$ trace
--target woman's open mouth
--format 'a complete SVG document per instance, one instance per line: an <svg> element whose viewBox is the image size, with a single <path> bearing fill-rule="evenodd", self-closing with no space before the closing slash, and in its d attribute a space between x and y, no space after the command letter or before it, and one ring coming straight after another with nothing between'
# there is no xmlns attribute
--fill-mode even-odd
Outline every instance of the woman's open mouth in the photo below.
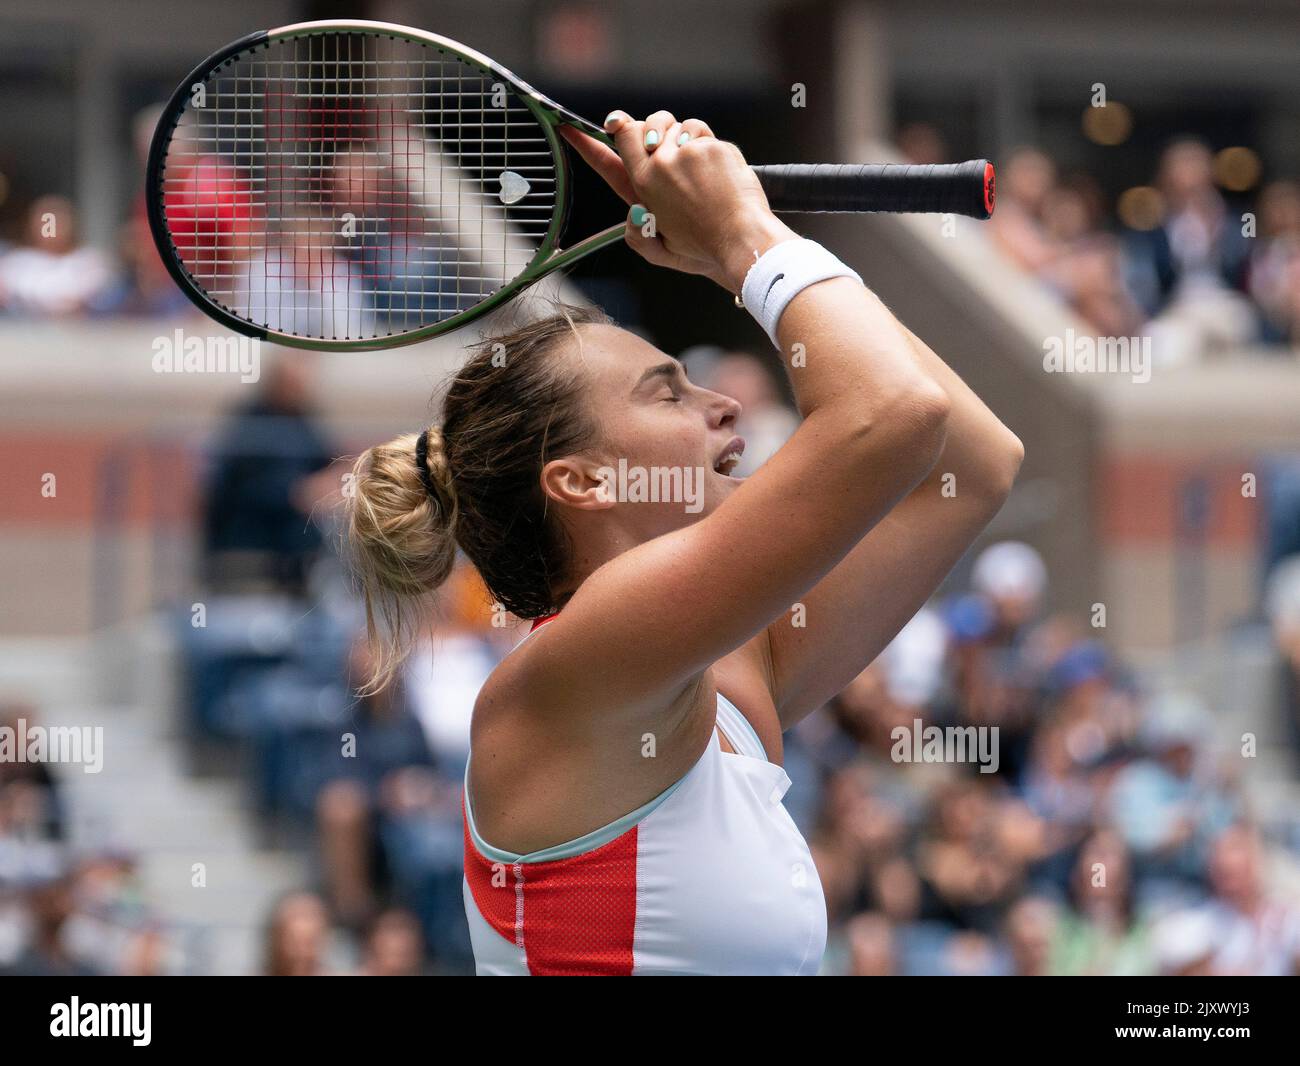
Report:
<svg viewBox="0 0 1300 1066"><path fill-rule="evenodd" d="M729 441L724 451L718 457L713 466L714 471L725 476L730 476L732 472L738 465L745 449L745 441L738 436Z"/></svg>

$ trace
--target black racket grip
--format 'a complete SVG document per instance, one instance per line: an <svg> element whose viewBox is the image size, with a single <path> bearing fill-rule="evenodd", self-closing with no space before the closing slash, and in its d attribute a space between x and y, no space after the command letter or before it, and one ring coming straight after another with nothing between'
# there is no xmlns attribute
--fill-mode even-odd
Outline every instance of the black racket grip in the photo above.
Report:
<svg viewBox="0 0 1300 1066"><path fill-rule="evenodd" d="M791 213L866 212L953 213L984 220L991 216L995 202L995 178L993 164L983 159L954 164L907 165L903 164L793 164L753 166L774 211Z"/></svg>

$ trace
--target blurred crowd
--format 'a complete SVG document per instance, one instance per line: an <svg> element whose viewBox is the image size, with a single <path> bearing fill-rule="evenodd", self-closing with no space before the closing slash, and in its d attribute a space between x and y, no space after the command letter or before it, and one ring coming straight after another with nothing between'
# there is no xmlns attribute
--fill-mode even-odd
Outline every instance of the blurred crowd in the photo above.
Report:
<svg viewBox="0 0 1300 1066"><path fill-rule="evenodd" d="M439 173L446 165L434 140L415 126L393 125L358 109L332 117L314 105L302 112L271 111L272 120L299 129L356 127L355 139L312 165L312 173L283 175L274 168L257 180L229 156L211 151L218 134L190 117L173 135L163 207L171 237L187 272L214 298L242 315L278 330L342 337L372 334L377 329L405 330L468 307L513 277L529 259L533 246L520 239L505 240L502 220L485 209L471 223L470 208L458 202L440 207L441 187L417 187L411 174ZM43 318L74 316L173 316L190 308L189 301L170 277L152 239L144 190L138 187L110 253L86 244L79 237L76 205L64 196L35 197L0 237L0 315ZM150 143L161 107L141 110L134 123L136 181L142 184ZM259 237L255 221L274 202L277 215L272 233ZM438 211L463 223L453 242Z"/></svg>
<svg viewBox="0 0 1300 1066"><path fill-rule="evenodd" d="M1300 184L1275 180L1250 198L1226 194L1216 182L1216 156L1198 139L1181 139L1164 149L1150 185L1127 190L1110 210L1095 179L1084 172L1062 174L1049 156L1034 148L1020 148L1003 164L999 176L998 204L988 230L1002 251L1017 265L1041 279L1102 337L1152 336L1155 356L1164 363L1194 362L1245 346L1300 344Z"/></svg>
<svg viewBox="0 0 1300 1066"><path fill-rule="evenodd" d="M1239 744L1224 746L1214 732L1214 709L1188 693L1147 691L1121 662L1072 618L1042 616L1047 574L1034 550L1006 541L985 549L974 562L968 591L940 599L919 614L880 657L833 702L797 728L794 748L821 781L805 815L835 930L827 968L851 974L1101 975L1300 974L1300 909L1276 871L1294 866L1295 851L1257 820L1241 786L1250 764ZM911 733L917 721L927 726L997 728L1000 757L995 774L971 764L901 762L893 757L898 729ZM810 775L791 769L797 783Z"/></svg>
<svg viewBox="0 0 1300 1066"><path fill-rule="evenodd" d="M58 776L47 763L0 759L0 974L32 975L159 974L184 972L186 933L169 925L143 895L137 878L139 856L128 850L102 844L89 848L73 843L68 806ZM17 732L42 725L38 709L22 702L0 704L0 730Z"/></svg>
<svg viewBox="0 0 1300 1066"><path fill-rule="evenodd" d="M1240 146L1215 153L1203 141L1187 135L1163 146L1148 184L1132 187L1110 200L1094 173L1062 167L1046 152L1028 145L998 161L997 206L987 230L1009 260L1039 279L1101 337L1152 336L1155 358L1168 363L1194 362L1243 346L1295 346L1300 343L1300 183L1289 179L1258 183L1259 159ZM944 140L933 127L917 122L899 130L898 148L910 163L947 162Z"/></svg>

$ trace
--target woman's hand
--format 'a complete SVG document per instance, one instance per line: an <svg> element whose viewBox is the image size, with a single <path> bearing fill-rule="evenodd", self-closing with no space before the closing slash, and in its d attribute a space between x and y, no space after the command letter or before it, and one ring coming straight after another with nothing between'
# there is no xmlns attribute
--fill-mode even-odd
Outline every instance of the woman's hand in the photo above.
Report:
<svg viewBox="0 0 1300 1066"><path fill-rule="evenodd" d="M737 294L754 259L773 245L798 236L772 215L759 181L735 145L715 138L706 123L694 119L678 122L668 111L657 112L642 122L616 110L606 120L606 129L615 139L617 151L570 127L562 127L562 135L625 202L631 205L625 236L627 244L653 264L709 277L730 292Z"/></svg>

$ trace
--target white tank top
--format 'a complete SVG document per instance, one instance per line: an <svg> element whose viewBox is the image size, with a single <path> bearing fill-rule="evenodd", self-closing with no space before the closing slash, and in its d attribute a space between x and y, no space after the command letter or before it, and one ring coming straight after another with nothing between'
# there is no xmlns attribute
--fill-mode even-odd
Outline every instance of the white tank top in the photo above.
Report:
<svg viewBox="0 0 1300 1066"><path fill-rule="evenodd" d="M523 856L503 851L485 842L476 830L466 787L464 897L478 975L574 974L740 974L811 975L819 968L826 941L826 910L821 885L806 842L781 801L792 782L783 769L767 760L761 741L741 712L722 694L717 695L717 726L705 751L687 774L649 803L613 823L566 844ZM725 735L736 753L722 751L717 731Z"/></svg>

